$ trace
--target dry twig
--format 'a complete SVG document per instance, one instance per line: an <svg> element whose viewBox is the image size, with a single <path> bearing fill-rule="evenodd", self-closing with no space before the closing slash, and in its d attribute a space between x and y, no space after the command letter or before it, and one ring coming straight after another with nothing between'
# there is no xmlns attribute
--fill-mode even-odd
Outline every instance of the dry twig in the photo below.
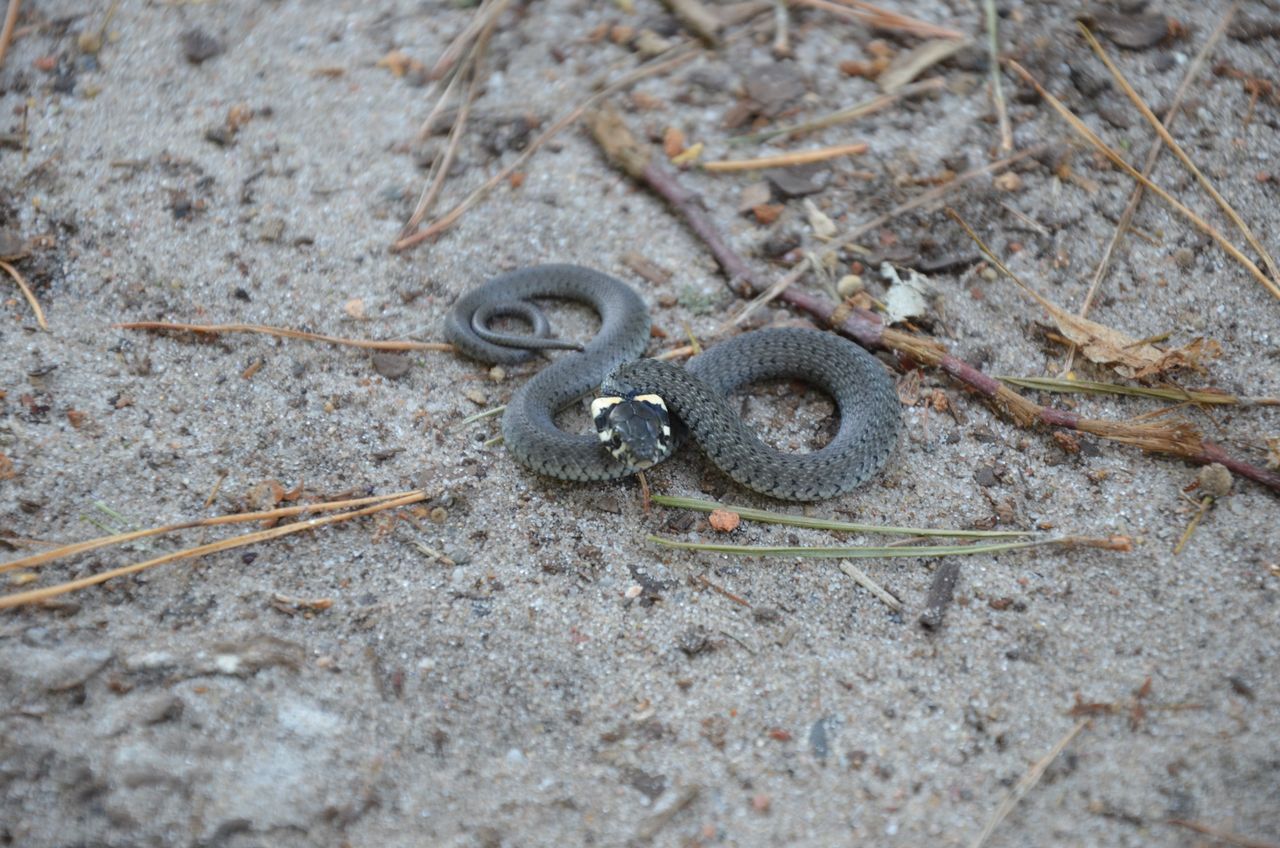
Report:
<svg viewBox="0 0 1280 848"><path fill-rule="evenodd" d="M1267 277L1251 260L1212 225L1132 166L1117 152L1110 147L1060 101L1041 86L1037 80L1018 62L1010 60L1008 64L1027 82L1034 87L1041 97L1055 109L1075 131L1114 164L1163 200L1186 219L1216 242L1225 251L1240 264L1274 296L1280 299L1280 286Z"/></svg>
<svg viewBox="0 0 1280 848"><path fill-rule="evenodd" d="M868 151L868 145L864 143L857 143L804 151L799 151L747 160L723 160L706 162L701 166L704 170L715 172L726 172L791 167L825 161L847 155L858 155Z"/></svg>
<svg viewBox="0 0 1280 848"><path fill-rule="evenodd" d="M1145 190L1144 186L1140 183L1135 186L1098 264L1083 302L1077 314L1084 318L1091 307L1097 291L1109 268L1116 251L1141 203ZM1229 8L1195 57L1189 64L1163 120L1165 128L1171 127L1181 109L1182 103L1193 82L1197 79L1208 58L1223 36L1239 3L1234 3ZM1163 149L1163 144L1158 140L1151 145L1141 173L1148 177L1153 170ZM1061 373L1064 375L1071 371L1074 355L1074 346L1067 356Z"/></svg>
<svg viewBox="0 0 1280 848"><path fill-rule="evenodd" d="M933 24L879 7L861 0L838 0L834 2L827 0L789 0L795 5L806 6L824 11L839 17L882 29L903 32L921 37L932 38L964 39L967 35L956 30Z"/></svg>
<svg viewBox="0 0 1280 848"><path fill-rule="evenodd" d="M20 7L20 0L9 0L3 25L3 29L0 33L0 68L2 66L15 29Z"/></svg>
<svg viewBox="0 0 1280 848"><path fill-rule="evenodd" d="M1082 34L1126 95L1158 134L1161 140L1192 174L1228 218L1240 231L1248 243L1260 255L1270 271L1274 281L1280 278L1276 262L1239 215L1183 150L1164 125L1142 100L1087 27L1080 23Z"/></svg>
<svg viewBox="0 0 1280 848"><path fill-rule="evenodd" d="M1026 794L1038 783L1049 766L1081 731L1088 723L1088 719L1081 719L1074 726L1047 754L1033 765L1003 799L982 831L970 844L971 848L980 848L984 845L1000 824Z"/></svg>
<svg viewBox="0 0 1280 848"><path fill-rule="evenodd" d="M216 542L177 551L158 557L44 588L0 596L0 610L36 603L105 582L114 578L140 572L169 562L200 557L208 554L253 544L386 510L426 500L426 494L419 490L400 497L351 511L323 517L309 519Z"/></svg>
<svg viewBox="0 0 1280 848"><path fill-rule="evenodd" d="M1176 818L1166 819L1168 824L1185 828L1210 837L1215 840L1244 848L1280 848L1280 843L1252 838L1210 826L1197 821Z"/></svg>
<svg viewBox="0 0 1280 848"><path fill-rule="evenodd" d="M14 265L5 260L0 260L0 267L15 281L31 308L41 329L49 330L46 319L37 299L24 278Z"/></svg>
<svg viewBox="0 0 1280 848"><path fill-rule="evenodd" d="M452 344L435 342L393 341L350 339L264 325L237 323L206 325L145 321L113 324L114 328L156 331L192 332L198 334L215 335L226 333L258 333L279 337L299 339L384 351L425 351L452 352L454 348Z"/></svg>

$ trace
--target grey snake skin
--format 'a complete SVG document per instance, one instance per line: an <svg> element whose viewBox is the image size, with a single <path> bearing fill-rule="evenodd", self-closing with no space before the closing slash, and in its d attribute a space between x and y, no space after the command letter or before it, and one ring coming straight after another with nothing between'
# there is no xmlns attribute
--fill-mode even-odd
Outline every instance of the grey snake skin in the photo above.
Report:
<svg viewBox="0 0 1280 848"><path fill-rule="evenodd" d="M514 392L501 421L505 445L519 463L538 473L561 479L583 481L608 480L630 475L636 470L610 456L595 436L566 433L553 423L556 412L600 386L606 395L658 394L711 461L739 484L780 500L807 501L839 496L866 481L883 467L896 445L901 420L893 382L885 368L861 346L834 334L810 329L776 328L749 332L718 343L682 366L640 358L649 340L650 322L644 302L630 287L608 274L572 265L543 265L502 274L460 297L446 319L445 334L464 355L489 363L512 364L530 360L536 351L514 346L531 336L501 337L498 345L481 337L472 322L476 311L503 314L496 306L536 298L560 298L584 303L601 315L601 329L582 351L560 356ZM824 390L835 401L840 419L837 433L825 447L809 453L788 454L767 446L743 423L726 397L738 387L758 380L797 378Z"/></svg>

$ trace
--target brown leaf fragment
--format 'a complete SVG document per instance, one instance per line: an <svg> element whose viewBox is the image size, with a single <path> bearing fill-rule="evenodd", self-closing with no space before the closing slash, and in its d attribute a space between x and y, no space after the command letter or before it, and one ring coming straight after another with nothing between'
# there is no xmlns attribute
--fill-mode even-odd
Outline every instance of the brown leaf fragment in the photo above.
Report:
<svg viewBox="0 0 1280 848"><path fill-rule="evenodd" d="M1130 379L1151 377L1183 368L1201 369L1203 360L1221 354L1220 346L1214 341L1197 338L1184 347L1168 351L1086 318L1070 313L1028 288L1023 287L1050 315L1060 333L1077 346L1088 359L1097 364L1110 366L1119 374Z"/></svg>

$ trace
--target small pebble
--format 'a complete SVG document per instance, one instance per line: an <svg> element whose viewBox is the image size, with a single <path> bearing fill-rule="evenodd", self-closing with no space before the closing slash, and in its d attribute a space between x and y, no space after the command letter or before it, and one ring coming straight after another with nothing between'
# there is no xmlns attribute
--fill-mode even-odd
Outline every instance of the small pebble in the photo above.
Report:
<svg viewBox="0 0 1280 848"><path fill-rule="evenodd" d="M219 39L198 28L183 33L180 40L185 58L192 64L200 64L220 54L225 50Z"/></svg>
<svg viewBox="0 0 1280 848"><path fill-rule="evenodd" d="M398 354L379 351L372 354L371 363L376 373L389 379L396 379L405 375L411 368L411 360L406 356Z"/></svg>
<svg viewBox="0 0 1280 848"><path fill-rule="evenodd" d="M507 373L503 367L499 365L494 365L490 370L488 375L491 382L499 383L506 379Z"/></svg>
<svg viewBox="0 0 1280 848"><path fill-rule="evenodd" d="M862 279L859 275L844 275L837 283L837 293L843 298L847 298L865 289L865 285Z"/></svg>
<svg viewBox="0 0 1280 848"><path fill-rule="evenodd" d="M1200 489L1206 494L1216 498L1222 498L1230 494L1232 486L1232 475L1226 467L1219 463L1211 463L1200 470L1198 477Z"/></svg>

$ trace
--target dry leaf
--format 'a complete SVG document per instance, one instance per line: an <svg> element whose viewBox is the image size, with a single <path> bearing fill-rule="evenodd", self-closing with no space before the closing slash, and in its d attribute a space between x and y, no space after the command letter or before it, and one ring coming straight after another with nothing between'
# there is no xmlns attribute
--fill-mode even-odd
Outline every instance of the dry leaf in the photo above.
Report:
<svg viewBox="0 0 1280 848"><path fill-rule="evenodd" d="M882 263L880 270L881 277L892 283L885 297L887 323L894 324L926 314L928 308L927 297L929 293L929 287L924 277L917 272L909 269L906 280L900 278L895 268L890 263Z"/></svg>
<svg viewBox="0 0 1280 848"><path fill-rule="evenodd" d="M1146 378L1182 368L1200 370L1204 359L1220 355L1221 349L1217 342L1197 337L1184 347L1167 351L1101 324L1066 311L1015 279L1015 283L1037 301L1050 315L1060 333L1079 348L1086 358L1097 364L1111 366L1119 375L1132 379Z"/></svg>

